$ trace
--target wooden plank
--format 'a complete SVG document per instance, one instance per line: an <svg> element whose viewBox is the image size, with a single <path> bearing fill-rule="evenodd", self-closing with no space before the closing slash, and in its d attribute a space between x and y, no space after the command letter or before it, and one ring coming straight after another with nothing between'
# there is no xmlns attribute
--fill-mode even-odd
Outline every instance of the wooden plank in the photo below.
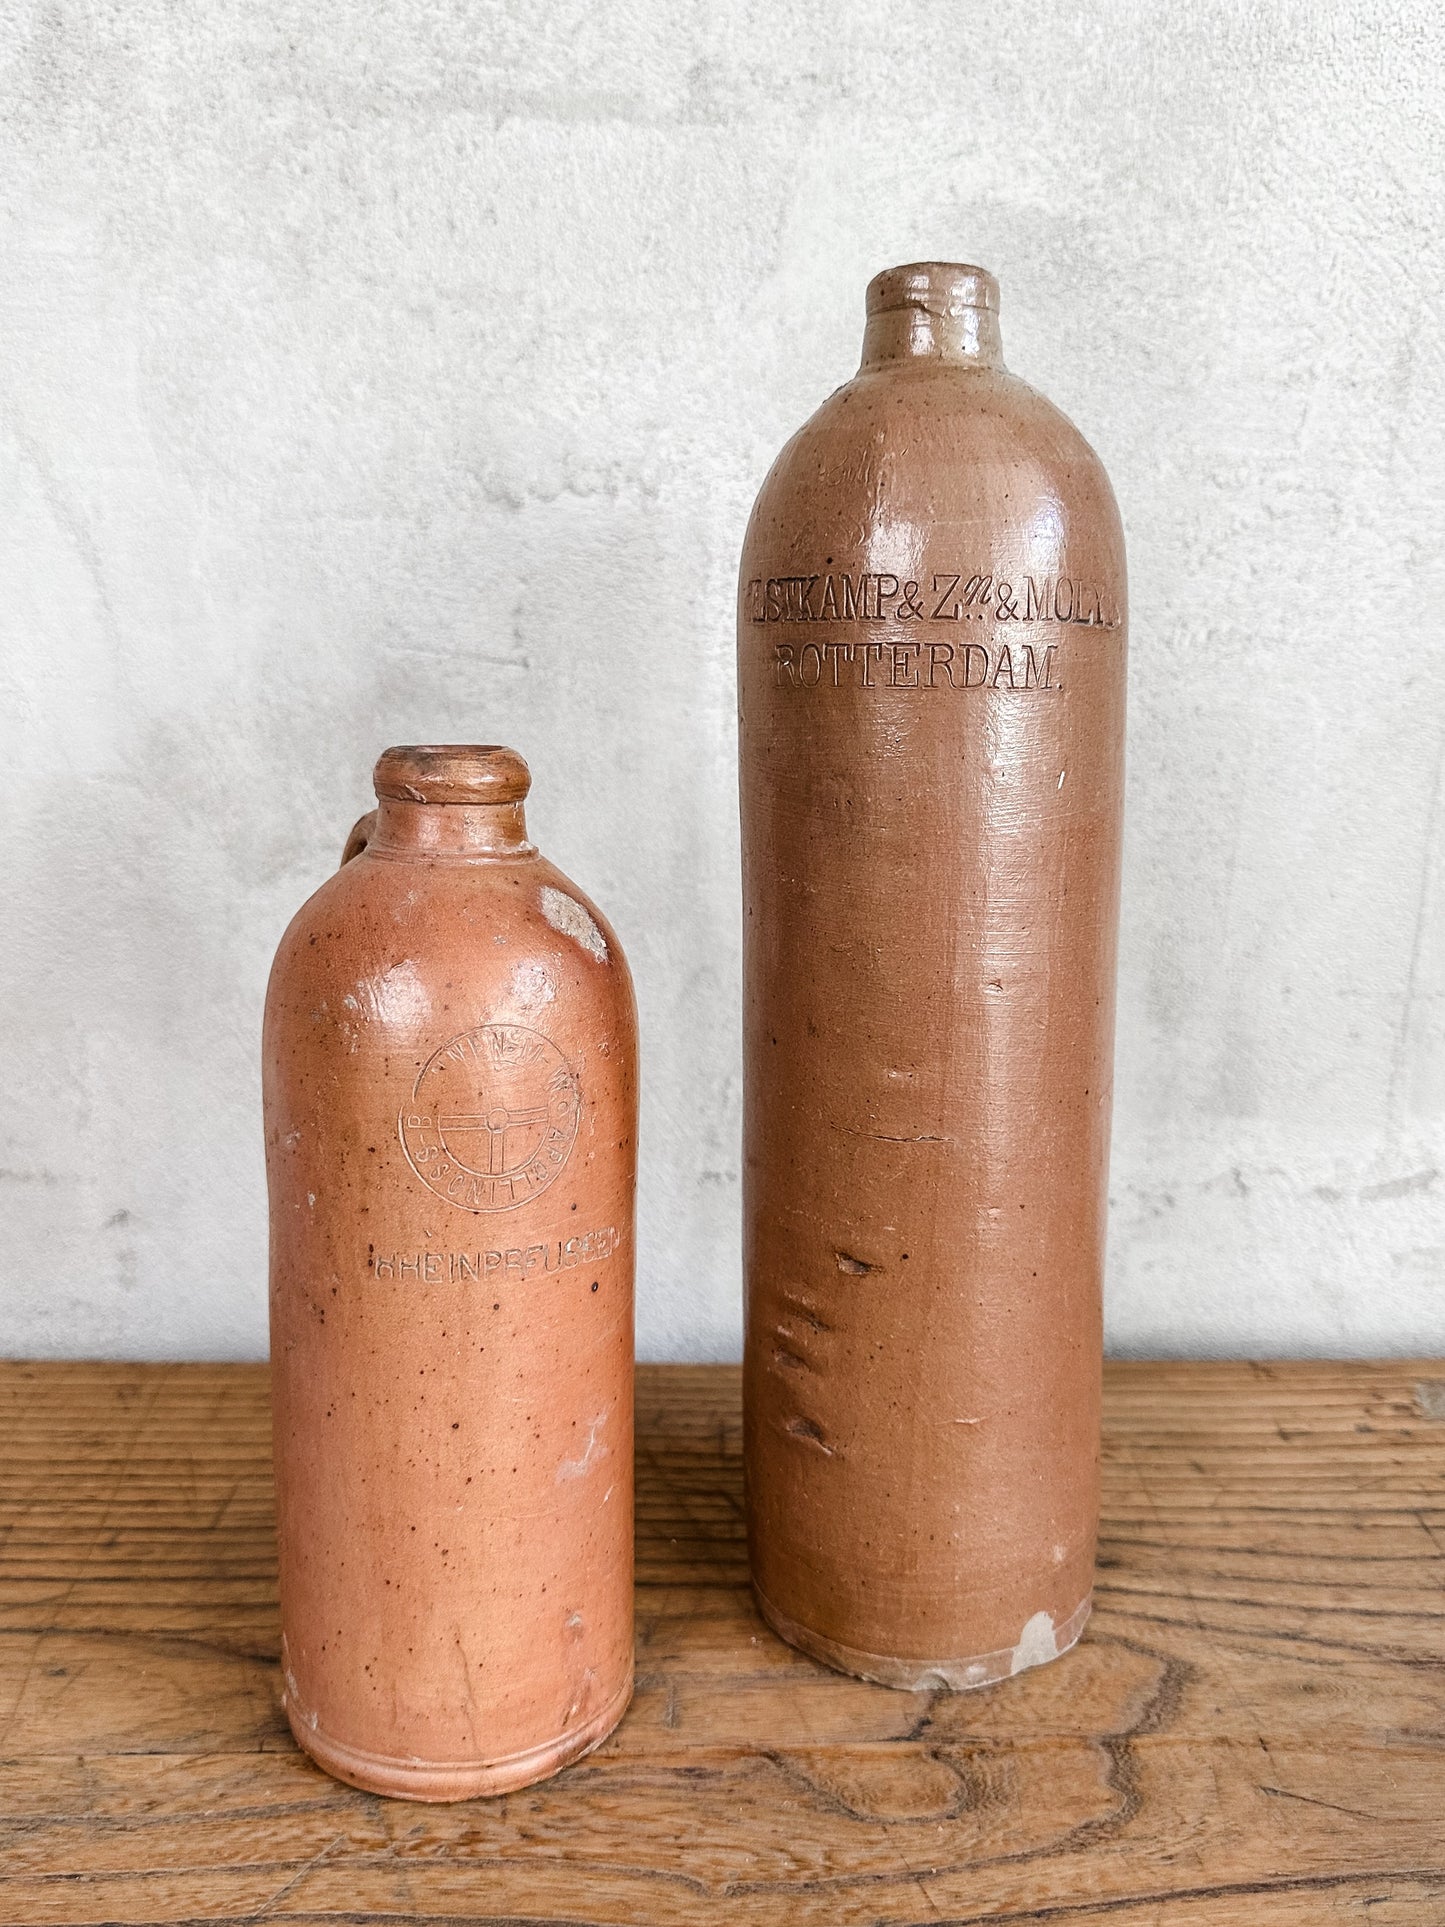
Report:
<svg viewBox="0 0 1445 1927"><path fill-rule="evenodd" d="M608 1746L550 1784L496 1801L433 1809L377 1799L331 1782L295 1750L279 1712L266 1372L250 1366L0 1365L0 1922L456 1922L834 1924L971 1922L1132 1923L1136 1927L1445 1927L1445 1364L1112 1365L1107 1373L1104 1526L1097 1614L1082 1645L1062 1661L979 1695L901 1694L833 1676L777 1642L760 1623L747 1592L736 1371L714 1367L643 1367L638 1391L638 1695Z"/></svg>

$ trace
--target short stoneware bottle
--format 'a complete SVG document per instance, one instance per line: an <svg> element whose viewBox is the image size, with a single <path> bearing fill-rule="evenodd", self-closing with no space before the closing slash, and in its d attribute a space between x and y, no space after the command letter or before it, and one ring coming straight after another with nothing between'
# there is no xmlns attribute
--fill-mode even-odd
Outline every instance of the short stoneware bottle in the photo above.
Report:
<svg viewBox="0 0 1445 1927"><path fill-rule="evenodd" d="M1060 412L1003 368L995 279L972 266L930 263L887 270L870 283L861 368L783 448L753 508L740 572L738 637L745 964L745 1449L751 1563L762 1612L781 1636L836 1668L899 1687L983 1685L1061 1653L1079 1637L1090 1608L1097 1520L1101 1322L1124 738L1125 564L1120 519L1100 461Z"/></svg>
<svg viewBox="0 0 1445 1927"><path fill-rule="evenodd" d="M375 765L377 808L354 829L339 870L300 910L281 941L265 1002L264 1092L271 1235L271 1334L285 1710L297 1740L330 1773L371 1791L430 1801L500 1793L542 1778L600 1743L625 1711L632 1685L632 1294L637 1075L634 993L618 941L597 909L528 842L523 809L530 773L515 751L496 747L390 748Z"/></svg>

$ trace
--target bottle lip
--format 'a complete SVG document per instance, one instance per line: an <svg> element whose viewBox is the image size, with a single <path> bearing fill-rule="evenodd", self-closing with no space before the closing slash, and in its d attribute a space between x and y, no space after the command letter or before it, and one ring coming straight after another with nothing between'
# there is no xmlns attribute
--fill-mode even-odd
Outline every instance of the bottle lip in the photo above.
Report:
<svg viewBox="0 0 1445 1927"><path fill-rule="evenodd" d="M970 263L920 262L885 269L873 277L867 286L866 311L869 316L903 309L916 309L940 316L981 309L997 315L1000 306L999 285L992 272Z"/></svg>
<svg viewBox="0 0 1445 1927"><path fill-rule="evenodd" d="M373 769L373 787L378 798L432 805L502 805L522 803L529 791L531 780L527 761L514 749L500 745L412 745L390 747L383 752Z"/></svg>

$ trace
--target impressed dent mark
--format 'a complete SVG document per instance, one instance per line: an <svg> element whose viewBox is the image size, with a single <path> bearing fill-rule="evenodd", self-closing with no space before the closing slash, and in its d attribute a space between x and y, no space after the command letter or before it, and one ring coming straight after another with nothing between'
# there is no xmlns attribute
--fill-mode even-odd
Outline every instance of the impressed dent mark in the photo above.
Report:
<svg viewBox="0 0 1445 1927"><path fill-rule="evenodd" d="M835 1253L838 1270L848 1275L861 1276L867 1275L881 1268L875 1263L861 1259L849 1253L840 1250Z"/></svg>
<svg viewBox="0 0 1445 1927"><path fill-rule="evenodd" d="M784 1429L792 1436L814 1447L829 1457L836 1456L836 1448L827 1444L821 1428L814 1420L798 1415L787 1421Z"/></svg>

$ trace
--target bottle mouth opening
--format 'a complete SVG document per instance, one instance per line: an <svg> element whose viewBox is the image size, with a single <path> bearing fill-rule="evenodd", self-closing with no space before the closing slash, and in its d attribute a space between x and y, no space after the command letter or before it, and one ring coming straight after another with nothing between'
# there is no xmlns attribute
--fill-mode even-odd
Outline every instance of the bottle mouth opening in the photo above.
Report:
<svg viewBox="0 0 1445 1927"><path fill-rule="evenodd" d="M914 309L941 316L959 314L971 309L999 313L999 287L996 279L988 270L971 264L928 262L909 264L887 269L874 276L867 287L866 310L869 316L899 310Z"/></svg>
<svg viewBox="0 0 1445 1927"><path fill-rule="evenodd" d="M529 766L516 750L502 745L417 745L389 747L377 761L372 778L377 798L425 804L493 805L522 803L530 790Z"/></svg>

